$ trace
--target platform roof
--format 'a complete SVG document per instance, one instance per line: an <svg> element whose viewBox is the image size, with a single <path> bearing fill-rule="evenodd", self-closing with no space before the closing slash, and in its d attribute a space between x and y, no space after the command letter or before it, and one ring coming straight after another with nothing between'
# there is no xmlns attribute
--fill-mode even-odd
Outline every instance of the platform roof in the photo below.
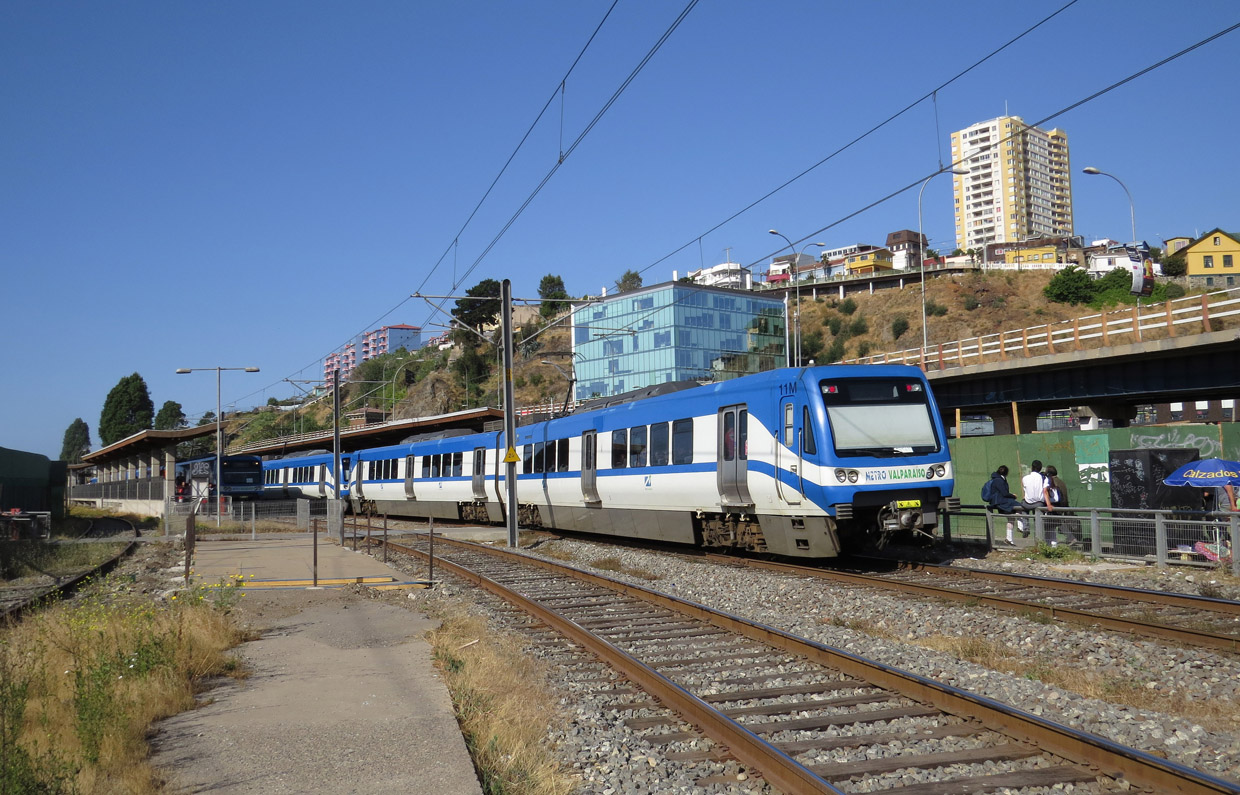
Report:
<svg viewBox="0 0 1240 795"><path fill-rule="evenodd" d="M171 445L216 433L217 426L213 423L189 428L174 430L144 430L83 456L81 461L86 464L97 465L107 464L115 460L162 450Z"/></svg>
<svg viewBox="0 0 1240 795"><path fill-rule="evenodd" d="M403 419L352 427L340 427L341 452L398 444L402 439L414 434L443 430L464 429L481 432L490 422L503 422L503 411L495 408L476 408L432 416ZM228 454L284 455L312 449L331 448L334 433L329 429L325 431L266 440L228 449Z"/></svg>

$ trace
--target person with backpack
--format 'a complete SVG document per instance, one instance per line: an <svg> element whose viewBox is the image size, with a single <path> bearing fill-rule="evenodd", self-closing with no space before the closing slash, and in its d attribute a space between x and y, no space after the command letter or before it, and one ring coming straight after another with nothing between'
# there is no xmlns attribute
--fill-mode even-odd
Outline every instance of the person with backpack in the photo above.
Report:
<svg viewBox="0 0 1240 795"><path fill-rule="evenodd" d="M1058 475L1056 467L1052 465L1047 465L1045 472L1049 486L1048 492L1052 508L1065 508L1070 506L1065 482ZM1054 521L1054 532L1048 529L1048 536L1055 539L1061 531L1066 537L1069 546L1079 547L1081 542L1078 520L1074 517L1065 517ZM1052 547L1056 544L1055 540L1051 541Z"/></svg>
<svg viewBox="0 0 1240 795"><path fill-rule="evenodd" d="M1037 509L1042 508L1049 512L1053 512L1053 503L1050 493L1050 485L1045 475L1042 471L1043 463L1036 459L1031 462L1031 472L1022 478L1023 504L1028 513L1036 515ZM1048 535L1047 542L1052 541L1049 537L1051 533L1049 527L1044 527L1044 532Z"/></svg>
<svg viewBox="0 0 1240 795"><path fill-rule="evenodd" d="M1019 514L1021 507L1015 495L1011 492L1007 477L1009 470L1005 465L1000 465L987 482L983 485L981 495L982 499L991 510L1009 517L1006 522L1006 545L1015 546L1013 535L1013 516L1022 535L1027 537L1028 533L1025 527L1024 520Z"/></svg>

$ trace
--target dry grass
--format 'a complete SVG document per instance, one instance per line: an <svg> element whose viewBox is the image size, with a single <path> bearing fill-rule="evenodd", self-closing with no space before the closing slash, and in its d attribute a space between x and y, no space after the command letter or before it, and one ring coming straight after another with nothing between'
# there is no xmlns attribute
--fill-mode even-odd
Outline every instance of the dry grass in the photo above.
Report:
<svg viewBox="0 0 1240 795"><path fill-rule="evenodd" d="M821 623L865 633L871 636L890 640L898 637L895 633L870 619L845 618L841 616L832 616L827 618L821 619Z"/></svg>
<svg viewBox="0 0 1240 795"><path fill-rule="evenodd" d="M1223 700L1194 700L1173 691L1165 692L1130 679L1107 675L1066 664L1062 658L1038 654L1021 654L1001 644L982 638L938 635L912 642L997 671L1036 680L1085 697L1176 716L1200 725L1210 731L1235 732L1240 724L1240 715L1234 703Z"/></svg>
<svg viewBox="0 0 1240 795"><path fill-rule="evenodd" d="M552 697L544 690L545 671L535 660L525 655L516 639L490 631L482 618L458 613L446 616L440 627L429 635L435 657L452 696L457 716L485 792L491 795L565 795L574 789L573 779L561 769L546 740L548 727L555 717Z"/></svg>
<svg viewBox="0 0 1240 795"><path fill-rule="evenodd" d="M208 677L235 672L236 662L224 652L243 639L233 622L212 601L213 594L198 591L163 605L154 605L149 598L104 597L111 590L106 585L92 589L96 595L52 606L0 632L0 711L5 717L0 732L0 792L76 792L85 795L160 792L161 781L148 763L147 731L154 721L193 707L197 691Z"/></svg>

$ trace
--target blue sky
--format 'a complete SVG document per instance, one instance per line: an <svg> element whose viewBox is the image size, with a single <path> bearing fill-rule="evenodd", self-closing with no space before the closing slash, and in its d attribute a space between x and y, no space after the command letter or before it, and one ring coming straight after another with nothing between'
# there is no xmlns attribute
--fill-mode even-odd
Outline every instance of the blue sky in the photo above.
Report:
<svg viewBox="0 0 1240 795"><path fill-rule="evenodd" d="M560 274L571 294L596 293L632 268L650 284L725 258L757 266L779 252L772 226L794 239L882 243L888 231L917 226L916 189L841 224L839 219L936 170L952 131L1009 112L1033 123L1240 21L1234 0L1183 3L1080 0L1025 38L840 155L731 221L722 222L1066 4L701 0L500 238L499 232L684 9L682 2L619 0L557 98L472 221L464 223L610 7L610 0L408 2L17 2L0 5L0 255L6 303L1 446L57 456L66 426L81 416L95 433L105 396L122 376L141 372L157 405L176 399L193 418L215 407L212 374L173 375L177 367L259 366L260 374L225 373L222 403L244 408L296 392L280 379L320 377L322 357L362 330L388 323L443 323L409 293L459 293L484 278L512 278L516 296L534 296L543 274ZM1129 203L1114 181L1079 174L1088 165L1120 176L1134 196L1139 236L1151 241L1240 225L1237 75L1239 30L1049 122L1067 131L1071 148L1076 232L1088 238L1127 238ZM924 193L924 227L934 246L953 248L950 179L941 176Z"/></svg>

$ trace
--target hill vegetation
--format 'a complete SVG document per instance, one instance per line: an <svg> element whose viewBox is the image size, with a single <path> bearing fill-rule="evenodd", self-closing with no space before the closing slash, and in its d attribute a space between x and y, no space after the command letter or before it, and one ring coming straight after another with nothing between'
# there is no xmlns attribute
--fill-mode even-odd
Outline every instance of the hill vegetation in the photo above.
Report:
<svg viewBox="0 0 1240 795"><path fill-rule="evenodd" d="M1072 319L1135 300L1129 293L1129 276L1124 270L1097 281L1072 268L1061 271L999 271L932 277L926 282L926 312L930 345ZM459 330L454 333L454 346L443 350L431 346L412 353L402 350L367 360L357 367L342 392L343 412L374 408L394 419L418 417L476 407L500 405L502 387L497 348ZM818 364L920 347L922 336L922 291L914 279L904 287L840 297L836 286L804 286L801 290L802 355ZM515 330L514 392L517 406L562 405L570 384L552 363L571 375L571 345L566 312L552 317L532 315ZM255 414L237 416L229 430L235 444L331 427L331 398L327 397L293 411L274 402ZM1177 283L1159 282L1153 300L1178 297L1185 292Z"/></svg>

